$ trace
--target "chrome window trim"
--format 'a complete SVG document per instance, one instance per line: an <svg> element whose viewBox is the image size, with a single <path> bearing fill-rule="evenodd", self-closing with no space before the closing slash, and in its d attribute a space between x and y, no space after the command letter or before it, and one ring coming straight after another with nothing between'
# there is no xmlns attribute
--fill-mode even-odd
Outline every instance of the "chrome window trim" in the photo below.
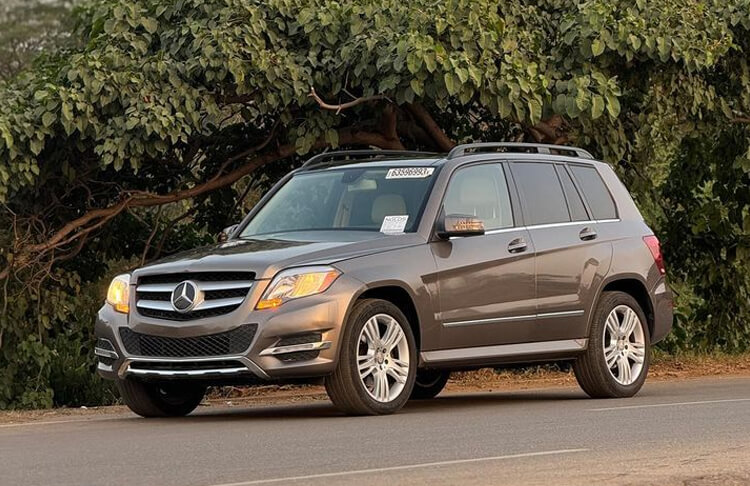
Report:
<svg viewBox="0 0 750 486"><path fill-rule="evenodd" d="M563 353L584 351L588 344L588 338L584 339L575 339L514 344L460 348L422 352L421 357L423 362L427 364L445 361L509 357L545 354L546 353Z"/></svg>
<svg viewBox="0 0 750 486"><path fill-rule="evenodd" d="M544 229L580 225L606 223L620 222L622 219L616 218L617 219L593 220L588 220L571 222L551 223L532 225L518 226L486 231L482 236L498 234L516 231L539 229ZM451 240L461 238L474 238L477 236L466 237L468 236L454 236L449 238Z"/></svg>

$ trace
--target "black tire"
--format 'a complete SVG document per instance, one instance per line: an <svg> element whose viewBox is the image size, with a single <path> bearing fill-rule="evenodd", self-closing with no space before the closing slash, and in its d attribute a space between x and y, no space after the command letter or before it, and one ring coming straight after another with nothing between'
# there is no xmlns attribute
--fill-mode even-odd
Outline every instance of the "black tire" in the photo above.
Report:
<svg viewBox="0 0 750 486"><path fill-rule="evenodd" d="M325 379L325 387L329 397L336 407L344 413L352 415L381 415L394 413L403 407L410 395L416 375L416 368L418 359L414 336L408 321L398 307L387 301L376 299L363 299L355 304L350 316L345 324L343 335L341 339L338 362L334 372ZM382 402L374 399L369 393L360 377L357 360L357 355L360 345L360 336L365 325L370 318L379 314L385 314L395 319L406 337L409 354L408 373L401 392L389 402Z"/></svg>
<svg viewBox="0 0 750 486"><path fill-rule="evenodd" d="M438 395L444 388L450 376L450 372L442 370L431 370L425 369L417 371L415 383L410 398L411 400L431 399Z"/></svg>
<svg viewBox="0 0 750 486"><path fill-rule="evenodd" d="M644 313L637 301L629 294L619 291L603 292L593 315L587 351L574 362L573 367L576 378L581 388L592 398L622 398L634 396L642 387L646 379L650 362L650 335L646 318ZM630 385L624 385L617 381L607 365L604 348L604 335L607 318L614 308L625 305L634 311L639 319L644 338L645 347L642 367L638 376Z"/></svg>
<svg viewBox="0 0 750 486"><path fill-rule="evenodd" d="M185 416L194 410L200 403L205 395L206 387L190 383L181 382L167 383L156 383L144 382L128 378L123 380L117 379L116 383L125 404L135 413L144 417L174 417Z"/></svg>

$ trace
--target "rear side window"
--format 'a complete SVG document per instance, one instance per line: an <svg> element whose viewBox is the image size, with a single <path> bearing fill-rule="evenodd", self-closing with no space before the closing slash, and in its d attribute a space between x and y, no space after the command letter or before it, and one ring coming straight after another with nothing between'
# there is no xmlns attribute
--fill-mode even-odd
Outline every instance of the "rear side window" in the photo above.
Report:
<svg viewBox="0 0 750 486"><path fill-rule="evenodd" d="M567 222L571 221L562 187L553 164L543 163L522 163L518 162L512 164L513 175L520 192L525 216L529 225Z"/></svg>
<svg viewBox="0 0 750 486"><path fill-rule="evenodd" d="M578 183L582 190L592 212L594 219L600 220L617 218L617 213L615 204L609 192L597 170L593 167L576 166L572 165L570 167Z"/></svg>
<svg viewBox="0 0 750 486"><path fill-rule="evenodd" d="M589 219L582 199L572 180L570 175L563 166L558 166L557 171L561 181L568 204L572 220L575 221L584 221Z"/></svg>
<svg viewBox="0 0 750 486"><path fill-rule="evenodd" d="M466 215L478 217L483 221L486 231L514 226L508 188L502 166L498 164L485 164L459 169L453 176L447 188L444 203L444 210L446 215Z"/></svg>

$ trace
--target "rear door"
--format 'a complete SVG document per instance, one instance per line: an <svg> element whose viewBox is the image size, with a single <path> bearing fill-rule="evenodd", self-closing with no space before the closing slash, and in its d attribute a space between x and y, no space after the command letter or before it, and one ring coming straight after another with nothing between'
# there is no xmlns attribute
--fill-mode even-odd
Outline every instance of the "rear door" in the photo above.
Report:
<svg viewBox="0 0 750 486"><path fill-rule="evenodd" d="M518 161L511 163L513 177L518 188L524 218L536 251L535 265L536 285L536 329L538 333L533 339L540 341L582 338L586 336L590 303L595 290L608 271L611 258L611 243L599 239L597 224L581 196L579 188L565 164L542 161L526 162Z"/></svg>
<svg viewBox="0 0 750 486"><path fill-rule="evenodd" d="M486 232L483 236L460 237L436 241L430 244L438 268L439 314L438 318L441 323L440 345L442 349L473 347L517 342L528 338L528 323L535 313L534 249L528 232L514 214L513 201L518 205L517 196L508 181L505 167L499 163L484 163L458 168L448 184L443 202L444 213L476 216L484 222Z"/></svg>

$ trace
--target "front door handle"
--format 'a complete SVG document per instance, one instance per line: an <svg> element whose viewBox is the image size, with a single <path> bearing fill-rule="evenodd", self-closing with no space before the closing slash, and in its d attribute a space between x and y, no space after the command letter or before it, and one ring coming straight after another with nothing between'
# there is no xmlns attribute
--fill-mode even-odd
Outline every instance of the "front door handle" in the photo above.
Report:
<svg viewBox="0 0 750 486"><path fill-rule="evenodd" d="M526 251L527 247L527 244L524 238L520 237L514 239L509 243L507 248L509 253L520 253Z"/></svg>
<svg viewBox="0 0 750 486"><path fill-rule="evenodd" d="M598 235L597 234L591 227L585 227L580 231L579 236L579 238L584 241L592 240L596 239Z"/></svg>

